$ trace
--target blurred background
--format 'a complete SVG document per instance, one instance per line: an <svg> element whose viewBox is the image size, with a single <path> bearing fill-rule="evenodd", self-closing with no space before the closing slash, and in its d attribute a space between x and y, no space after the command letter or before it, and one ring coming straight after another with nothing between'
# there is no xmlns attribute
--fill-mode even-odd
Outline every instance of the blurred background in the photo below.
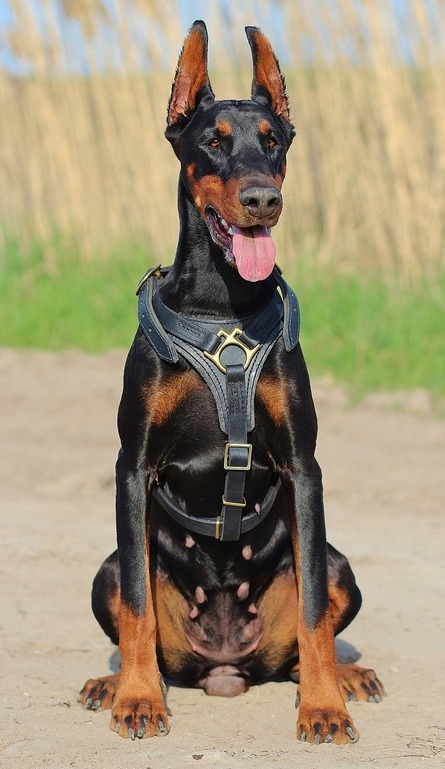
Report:
<svg viewBox="0 0 445 769"><path fill-rule="evenodd" d="M274 232L279 262L300 296L306 356L315 372L349 384L358 393L374 388L423 387L439 394L445 393L445 2L439 0L263 0L204 2L180 0L0 0L0 345L95 351L129 345L137 322L132 290L148 265L172 263L177 237L176 193L178 164L163 134L172 79L184 35L195 18L204 18L209 32L211 84L218 98L249 98L251 77L250 51L243 29L246 24L259 25L272 41L284 74L297 135L289 154L283 217Z"/></svg>

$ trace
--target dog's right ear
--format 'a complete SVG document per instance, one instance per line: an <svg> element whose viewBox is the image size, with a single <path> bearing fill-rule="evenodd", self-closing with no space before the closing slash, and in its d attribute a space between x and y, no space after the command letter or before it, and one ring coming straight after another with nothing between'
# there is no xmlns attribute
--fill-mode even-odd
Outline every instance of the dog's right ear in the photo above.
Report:
<svg viewBox="0 0 445 769"><path fill-rule="evenodd" d="M166 138L173 143L178 137L181 130L187 123L190 117L199 105L214 102L214 96L208 76L207 62L208 39L206 26L203 21L197 20L192 26L184 42L177 66L167 113L167 123Z"/></svg>

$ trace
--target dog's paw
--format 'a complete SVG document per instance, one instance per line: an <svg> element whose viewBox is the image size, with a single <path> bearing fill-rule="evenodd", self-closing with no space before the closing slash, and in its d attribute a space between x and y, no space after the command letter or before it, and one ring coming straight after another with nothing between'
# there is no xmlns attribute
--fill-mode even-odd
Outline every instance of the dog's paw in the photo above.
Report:
<svg viewBox="0 0 445 769"><path fill-rule="evenodd" d="M125 698L119 698L113 705L110 725L110 729L125 738L138 739L155 736L163 736L169 733L170 727L165 707L162 700L158 701L155 700L151 703L147 700L140 701L135 699Z"/></svg>
<svg viewBox="0 0 445 769"><path fill-rule="evenodd" d="M353 700L364 701L377 703L381 702L384 695L384 689L382 684L373 670L360 667L354 664L338 664L336 671L337 679L344 701Z"/></svg>
<svg viewBox="0 0 445 769"><path fill-rule="evenodd" d="M318 709L302 708L301 705L297 725L297 738L303 742L307 742L317 744L323 743L346 744L356 742L359 738L359 733L346 710L328 709Z"/></svg>
<svg viewBox="0 0 445 769"><path fill-rule="evenodd" d="M119 677L119 673L95 679L89 679L85 684L79 694L79 701L86 709L95 711L111 709L115 695Z"/></svg>

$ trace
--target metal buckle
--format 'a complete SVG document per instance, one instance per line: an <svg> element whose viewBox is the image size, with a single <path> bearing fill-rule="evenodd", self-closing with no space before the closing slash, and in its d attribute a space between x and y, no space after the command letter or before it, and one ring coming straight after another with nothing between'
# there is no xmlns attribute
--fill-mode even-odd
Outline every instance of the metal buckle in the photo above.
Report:
<svg viewBox="0 0 445 769"><path fill-rule="evenodd" d="M245 498L243 498L243 502L240 503L236 502L226 501L223 494L222 499L223 505L227 505L236 507L243 508L246 506L246 502Z"/></svg>
<svg viewBox="0 0 445 769"><path fill-rule="evenodd" d="M225 444L224 459L224 470L247 471L251 470L252 448L252 444L248 443L232 443L228 442ZM248 452L247 461L245 466L235 466L229 464L229 453L231 448L245 448Z"/></svg>
<svg viewBox="0 0 445 769"><path fill-rule="evenodd" d="M215 525L215 535L214 535L217 540L221 539L220 538L221 519L221 515L216 518Z"/></svg>
<svg viewBox="0 0 445 769"><path fill-rule="evenodd" d="M161 272L161 264L157 265L159 266L153 268L149 268L145 273L139 282L136 289L136 295L139 295L144 285L151 276L155 275L157 279L160 279L162 275Z"/></svg>
<svg viewBox="0 0 445 769"><path fill-rule="evenodd" d="M213 362L221 372L225 374L227 371L226 367L222 364L220 358L221 354L225 348L231 345L234 345L242 349L246 356L246 360L244 366L244 370L246 370L250 364L252 359L260 347L260 342L253 348L248 347L245 343L240 340L239 337L243 332L243 330L239 328L235 328L232 332L228 333L224 329L220 329L216 334L223 340L222 342L213 355L205 351L203 355Z"/></svg>

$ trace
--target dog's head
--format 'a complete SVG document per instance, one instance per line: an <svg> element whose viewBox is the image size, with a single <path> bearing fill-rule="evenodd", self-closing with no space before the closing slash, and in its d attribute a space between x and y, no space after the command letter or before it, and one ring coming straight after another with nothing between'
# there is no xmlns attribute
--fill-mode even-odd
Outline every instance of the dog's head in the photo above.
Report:
<svg viewBox="0 0 445 769"><path fill-rule="evenodd" d="M207 31L203 21L196 21L185 40L179 60L168 108L166 135L181 163L181 177L210 233L211 238L223 251L227 261L237 268L242 277L251 281L263 280L271 274L275 261L275 249L269 231L278 221L282 208L281 188L286 169L286 154L295 133L290 120L284 80L268 39L256 27L247 27L246 32L253 56L253 76L251 100L234 100L216 101L209 80L207 68Z"/></svg>

